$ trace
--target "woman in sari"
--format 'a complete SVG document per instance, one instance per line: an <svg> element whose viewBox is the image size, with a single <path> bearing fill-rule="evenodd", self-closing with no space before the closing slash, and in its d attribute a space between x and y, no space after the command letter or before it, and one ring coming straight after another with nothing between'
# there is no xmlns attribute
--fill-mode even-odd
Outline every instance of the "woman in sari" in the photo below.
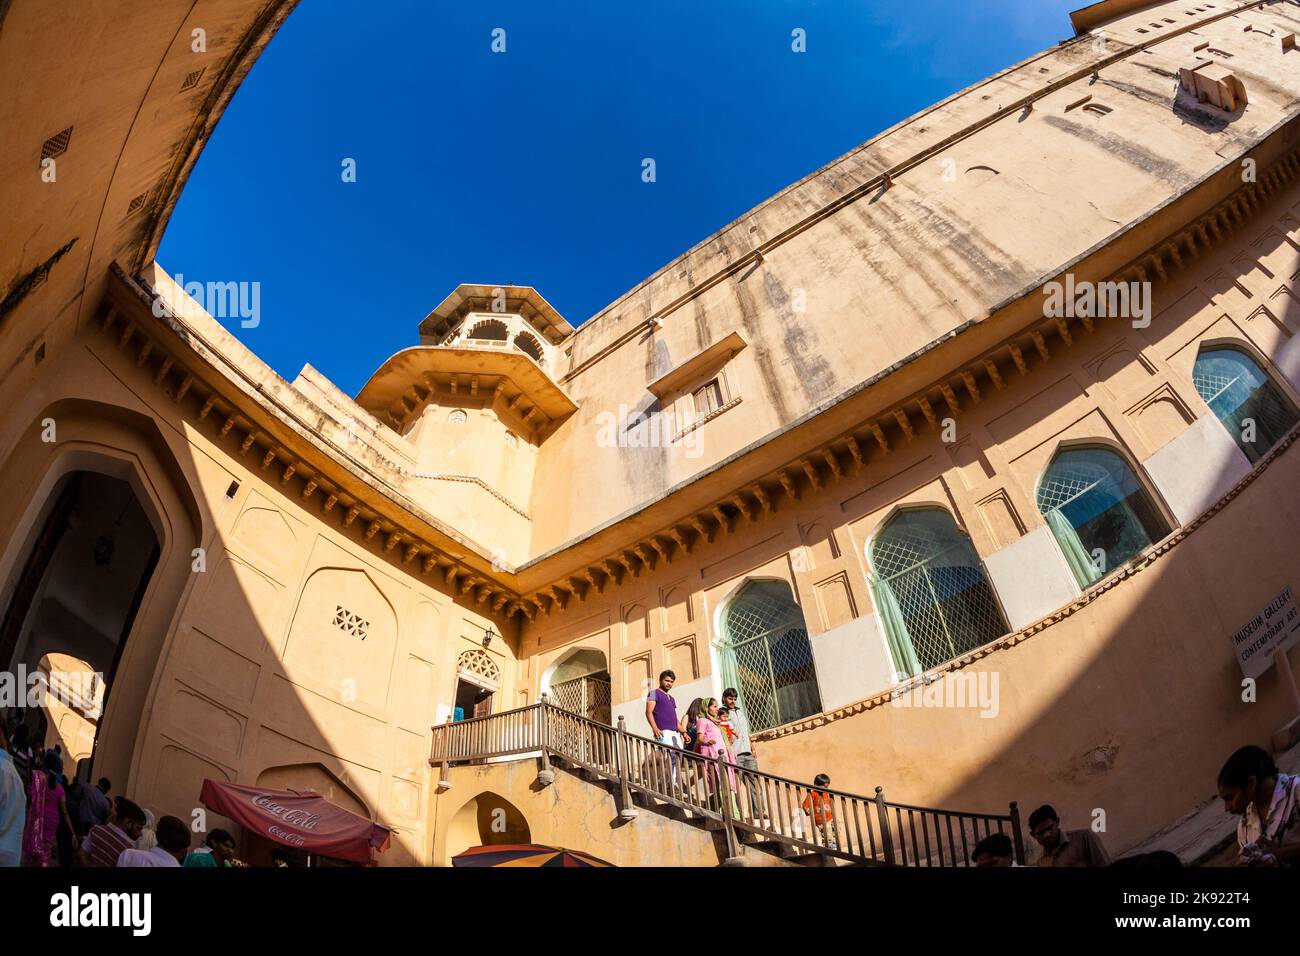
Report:
<svg viewBox="0 0 1300 956"><path fill-rule="evenodd" d="M23 841L23 862L25 866L48 867L52 865L52 856L57 844L60 823L67 827L69 832L73 832L70 818L67 810L65 791L57 776L58 760L51 752L44 757L44 771L33 770L29 787L28 809Z"/></svg>
<svg viewBox="0 0 1300 956"><path fill-rule="evenodd" d="M718 792L716 761L719 756L728 763L727 772L729 779L729 796L731 800L733 816L739 817L739 807L735 796L737 783L733 766L735 758L728 746L725 735L718 723L718 701L712 697L695 700L690 709L694 714L696 752L709 761L707 778L711 792Z"/></svg>

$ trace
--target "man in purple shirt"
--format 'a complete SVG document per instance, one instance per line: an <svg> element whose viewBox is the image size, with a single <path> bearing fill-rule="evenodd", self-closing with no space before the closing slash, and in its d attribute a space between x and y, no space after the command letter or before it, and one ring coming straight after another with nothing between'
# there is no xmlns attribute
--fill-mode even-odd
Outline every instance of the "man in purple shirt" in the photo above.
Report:
<svg viewBox="0 0 1300 956"><path fill-rule="evenodd" d="M659 676L659 687L651 690L647 696L646 705L646 717L651 728L653 737L661 743L674 748L682 749L684 744L677 716L675 700L668 694L675 682L675 673L670 670L665 670ZM670 776L673 785L677 784L678 770L678 759L674 751L669 751Z"/></svg>
<svg viewBox="0 0 1300 956"><path fill-rule="evenodd" d="M646 717L652 731L652 735L657 741L678 748L682 748L682 742L674 699L668 694L675 682L675 673L670 670L665 670L659 676L659 686L649 692L646 702Z"/></svg>

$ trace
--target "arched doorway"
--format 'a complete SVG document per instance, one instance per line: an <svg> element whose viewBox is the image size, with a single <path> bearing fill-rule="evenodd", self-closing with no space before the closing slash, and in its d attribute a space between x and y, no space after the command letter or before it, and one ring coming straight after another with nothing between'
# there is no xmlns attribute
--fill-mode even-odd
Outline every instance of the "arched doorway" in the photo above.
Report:
<svg viewBox="0 0 1300 956"><path fill-rule="evenodd" d="M524 844L532 843L531 829L522 812L506 799L491 791L485 791L465 803L452 817L447 828L444 865L450 865L453 857L474 846Z"/></svg>
<svg viewBox="0 0 1300 956"><path fill-rule="evenodd" d="M93 750L99 717L102 711L105 686L98 672L89 663L67 654L49 653L41 657L39 668L51 692L41 707L46 724L44 746L48 749L57 745L63 756L65 774L69 777L88 778L89 758Z"/></svg>
<svg viewBox="0 0 1300 956"><path fill-rule="evenodd" d="M558 753L577 762L606 767L612 759L610 736L603 728L611 726L611 685L607 657L600 648L578 647L565 652L542 674L541 687L552 705L583 720L568 719L561 715L552 720L548 733Z"/></svg>
<svg viewBox="0 0 1300 956"><path fill-rule="evenodd" d="M549 670L547 678L543 682L543 690L549 694L551 702L557 706L596 722L609 725L611 721L611 680L605 653L596 648L578 648L561 657Z"/></svg>
<svg viewBox="0 0 1300 956"><path fill-rule="evenodd" d="M84 723L93 723L91 751L99 739L100 719L112 705L114 682L126 643L161 552L159 535L129 482L97 471L73 470L59 477L43 509L44 515L9 590L0 624L0 661L11 673L29 675L43 670L48 676L63 675L51 682L60 699L56 714L49 706L22 708L17 715L5 714L7 722L18 717L34 739L50 747L63 743L59 724L69 725L66 710L78 714L76 733L84 736ZM130 761L130 754L120 754L118 762Z"/></svg>

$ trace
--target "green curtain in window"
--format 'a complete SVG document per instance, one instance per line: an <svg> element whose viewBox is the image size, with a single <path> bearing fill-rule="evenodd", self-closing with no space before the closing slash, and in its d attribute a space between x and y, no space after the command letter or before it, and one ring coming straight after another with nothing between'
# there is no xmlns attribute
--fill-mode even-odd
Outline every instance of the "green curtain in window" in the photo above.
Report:
<svg viewBox="0 0 1300 956"><path fill-rule="evenodd" d="M887 581L881 580L873 575L870 579L870 585L876 610L884 627L892 657L901 680L921 673L922 668L916 656L902 611Z"/></svg>
<svg viewBox="0 0 1300 956"><path fill-rule="evenodd" d="M1059 509L1050 509L1044 516L1047 524L1056 539L1065 558L1079 585L1085 588L1102 576L1095 566L1091 555L1084 546L1074 528Z"/></svg>

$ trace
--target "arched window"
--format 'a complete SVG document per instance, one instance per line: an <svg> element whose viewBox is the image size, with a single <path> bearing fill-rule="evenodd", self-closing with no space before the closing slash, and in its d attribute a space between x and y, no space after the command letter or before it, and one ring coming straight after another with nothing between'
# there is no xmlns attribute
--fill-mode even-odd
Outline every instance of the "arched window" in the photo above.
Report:
<svg viewBox="0 0 1300 956"><path fill-rule="evenodd" d="M504 321L493 319L485 319L476 324L469 333L468 338L480 340L499 341L503 342L507 340L508 334L508 327Z"/></svg>
<svg viewBox="0 0 1300 956"><path fill-rule="evenodd" d="M1095 446L1060 451L1044 474L1037 492L1037 502L1080 586L1085 587L1117 569L1170 531L1166 521L1125 460L1116 452Z"/></svg>
<svg viewBox="0 0 1300 956"><path fill-rule="evenodd" d="M518 333L513 340L515 346L528 355L540 364L544 362L544 354L541 345L535 337L528 333Z"/></svg>
<svg viewBox="0 0 1300 956"><path fill-rule="evenodd" d="M872 542L869 557L873 572L871 584L877 612L884 627L897 670L902 677L908 677L941 664L1007 633L1009 628L976 549L945 509L929 508L903 511L888 521Z"/></svg>
<svg viewBox="0 0 1300 956"><path fill-rule="evenodd" d="M457 409L449 413L448 418L449 425L459 425L464 424L467 420L467 416L465 410Z"/></svg>
<svg viewBox="0 0 1300 956"><path fill-rule="evenodd" d="M751 730L760 731L820 712L821 704L811 650L801 608L794 602L790 586L783 581L761 580L747 583L725 609L721 619L722 641L720 655L723 684L739 691L742 706L747 708Z"/></svg>
<svg viewBox="0 0 1300 956"><path fill-rule="evenodd" d="M1252 463L1256 462L1284 436L1300 419L1295 408L1252 358L1235 348L1222 347L1203 350L1196 359L1193 371L1193 382L1198 392Z"/></svg>

